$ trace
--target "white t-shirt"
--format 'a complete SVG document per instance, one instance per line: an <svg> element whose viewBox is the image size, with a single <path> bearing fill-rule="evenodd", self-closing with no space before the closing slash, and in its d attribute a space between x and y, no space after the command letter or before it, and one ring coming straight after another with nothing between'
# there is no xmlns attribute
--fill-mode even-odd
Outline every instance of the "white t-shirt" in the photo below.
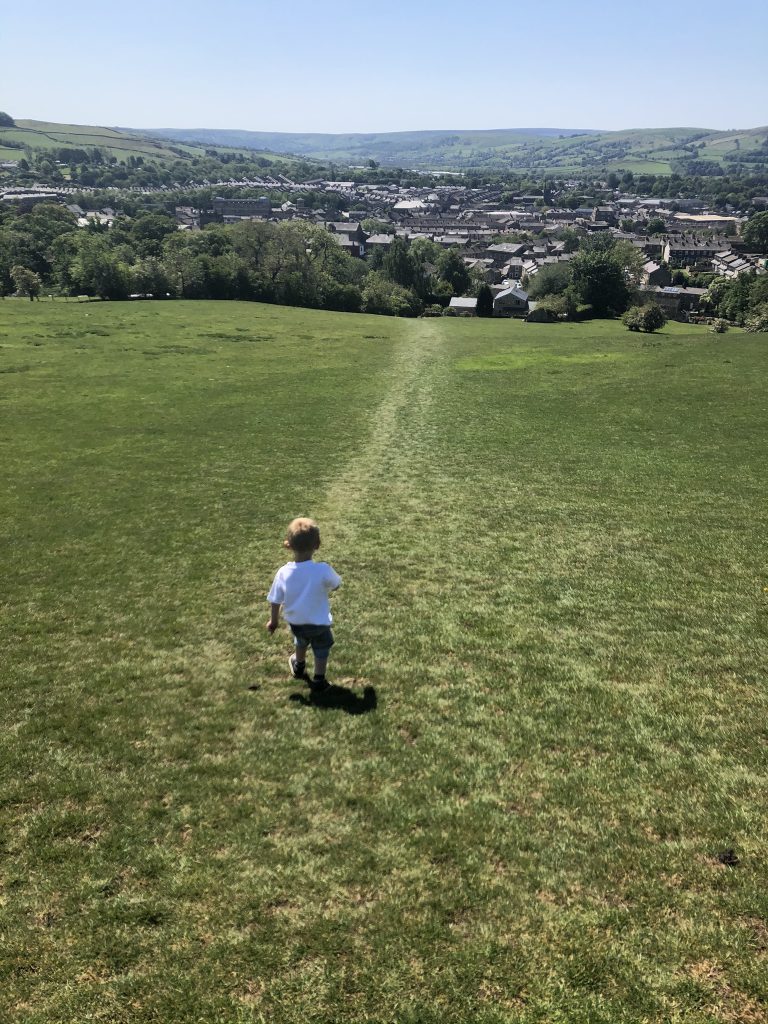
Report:
<svg viewBox="0 0 768 1024"><path fill-rule="evenodd" d="M332 623L328 594L341 585L341 579L328 563L308 560L299 562L291 561L281 567L276 574L267 598L269 602L283 605L283 613L287 622L296 625L328 625Z"/></svg>

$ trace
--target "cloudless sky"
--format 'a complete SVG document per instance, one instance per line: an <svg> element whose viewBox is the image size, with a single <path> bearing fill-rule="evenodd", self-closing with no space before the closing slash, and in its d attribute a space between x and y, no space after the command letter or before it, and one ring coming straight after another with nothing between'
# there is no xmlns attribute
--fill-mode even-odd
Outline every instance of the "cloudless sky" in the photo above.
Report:
<svg viewBox="0 0 768 1024"><path fill-rule="evenodd" d="M653 0L625 5L619 0L546 0L540 3L482 5L461 0L343 0L275 2L268 0L136 0L126 5L90 0L68 5L41 0L33 5L7 6L0 27L0 108L19 118L143 128L200 127L302 132L379 132L404 130L538 127L609 129L684 126L720 129L768 125L768 0Z"/></svg>

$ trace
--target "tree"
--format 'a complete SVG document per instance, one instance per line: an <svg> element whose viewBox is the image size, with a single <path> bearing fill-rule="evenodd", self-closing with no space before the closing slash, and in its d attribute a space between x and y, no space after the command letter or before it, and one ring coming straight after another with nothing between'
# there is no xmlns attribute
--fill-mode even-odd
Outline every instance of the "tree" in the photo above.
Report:
<svg viewBox="0 0 768 1024"><path fill-rule="evenodd" d="M744 243L756 252L763 253L768 253L768 210L754 215L747 221L742 234Z"/></svg>
<svg viewBox="0 0 768 1024"><path fill-rule="evenodd" d="M571 282L571 270L569 262L564 261L545 265L530 279L528 290L529 298L538 299L546 295L563 294Z"/></svg>
<svg viewBox="0 0 768 1024"><path fill-rule="evenodd" d="M10 271L14 286L17 293L28 296L31 302L38 297L41 289L41 281L39 275L33 271L21 265L14 265Z"/></svg>
<svg viewBox="0 0 768 1024"><path fill-rule="evenodd" d="M443 307L447 307L454 293L450 284L442 279L437 279L433 278L430 285L430 293L429 297L432 303Z"/></svg>
<svg viewBox="0 0 768 1024"><path fill-rule="evenodd" d="M630 298L641 274L643 258L640 250L625 242L617 242L608 235L598 235L585 241L570 262L573 288L578 301L591 306L596 316L608 316L623 312L629 304Z"/></svg>
<svg viewBox="0 0 768 1024"><path fill-rule="evenodd" d="M395 226L390 222L375 218L366 218L361 221L361 226L367 235L382 234L386 234L395 235Z"/></svg>
<svg viewBox="0 0 768 1024"><path fill-rule="evenodd" d="M388 315L411 316L418 316L424 307L414 292L399 285L379 272L373 272L368 275L362 292L363 308L364 312Z"/></svg>
<svg viewBox="0 0 768 1024"><path fill-rule="evenodd" d="M703 297L702 301L711 315L722 317L734 323L742 324L761 307L768 304L768 275L759 275L751 272L741 274L733 279L716 278L710 285L707 294Z"/></svg>
<svg viewBox="0 0 768 1024"><path fill-rule="evenodd" d="M667 227L663 219L659 217L655 217L650 219L647 225L647 234L652 235L665 234L667 230Z"/></svg>
<svg viewBox="0 0 768 1024"><path fill-rule="evenodd" d="M0 127L16 127L14 119L8 114L6 112L0 111Z"/></svg>
<svg viewBox="0 0 768 1024"><path fill-rule="evenodd" d="M565 243L564 252L568 254L577 251L581 243L582 237L574 228L565 228L558 233L559 239Z"/></svg>
<svg viewBox="0 0 768 1024"><path fill-rule="evenodd" d="M131 285L130 266L121 257L128 254L111 249L107 236L83 231L77 234L73 240L74 253L70 258L66 273L70 291L75 294L82 294L110 299L126 299L130 293Z"/></svg>
<svg viewBox="0 0 768 1024"><path fill-rule="evenodd" d="M421 269L409 252L407 241L396 237L390 245L383 259L382 266L382 272L392 281L404 288L410 288L416 285L421 275Z"/></svg>
<svg viewBox="0 0 768 1024"><path fill-rule="evenodd" d="M493 317L493 295L488 285L483 283L478 291L477 298L476 315L479 317Z"/></svg>
<svg viewBox="0 0 768 1024"><path fill-rule="evenodd" d="M747 318L744 328L746 332L753 333L764 333L768 332L768 303L756 308L752 314Z"/></svg>
<svg viewBox="0 0 768 1024"><path fill-rule="evenodd" d="M165 267L160 260L152 256L148 256L136 263L131 269L131 281L133 291L142 295L149 295L157 299L162 299L172 292L171 284Z"/></svg>
<svg viewBox="0 0 768 1024"><path fill-rule="evenodd" d="M463 295L471 285L471 277L458 248L451 247L442 251L438 260L438 271L440 278L450 284L455 295Z"/></svg>
<svg viewBox="0 0 768 1024"><path fill-rule="evenodd" d="M162 242L167 235L176 233L178 227L174 217L165 214L147 213L141 213L129 224L129 234L139 255L160 257L162 253Z"/></svg>

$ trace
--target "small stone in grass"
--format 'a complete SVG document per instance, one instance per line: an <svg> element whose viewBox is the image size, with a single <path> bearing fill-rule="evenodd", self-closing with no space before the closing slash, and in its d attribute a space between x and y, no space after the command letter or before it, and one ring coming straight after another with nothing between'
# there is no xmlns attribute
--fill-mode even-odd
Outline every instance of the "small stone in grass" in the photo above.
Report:
<svg viewBox="0 0 768 1024"><path fill-rule="evenodd" d="M719 862L727 866L737 866L740 862L733 848L728 848L718 852L717 857Z"/></svg>

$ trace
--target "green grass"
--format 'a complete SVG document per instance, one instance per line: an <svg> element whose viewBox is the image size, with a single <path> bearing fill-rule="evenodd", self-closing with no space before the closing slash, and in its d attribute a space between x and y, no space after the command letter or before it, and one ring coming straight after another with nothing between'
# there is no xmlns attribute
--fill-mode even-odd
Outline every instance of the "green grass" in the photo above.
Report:
<svg viewBox="0 0 768 1024"><path fill-rule="evenodd" d="M0 1017L20 1022L559 1022L766 1021L766 589L765 420L768 403L766 338L670 325L657 336L634 336L611 322L554 326L472 321L407 321L227 303L122 303L0 302L3 588L0 644L4 653L0 782ZM326 705L312 704L287 676L288 636L267 637L265 591L283 556L279 541L288 519L303 512L320 519L324 555L345 577L335 604L337 642L329 668L339 687ZM739 862L729 867L717 856L730 848Z"/></svg>

